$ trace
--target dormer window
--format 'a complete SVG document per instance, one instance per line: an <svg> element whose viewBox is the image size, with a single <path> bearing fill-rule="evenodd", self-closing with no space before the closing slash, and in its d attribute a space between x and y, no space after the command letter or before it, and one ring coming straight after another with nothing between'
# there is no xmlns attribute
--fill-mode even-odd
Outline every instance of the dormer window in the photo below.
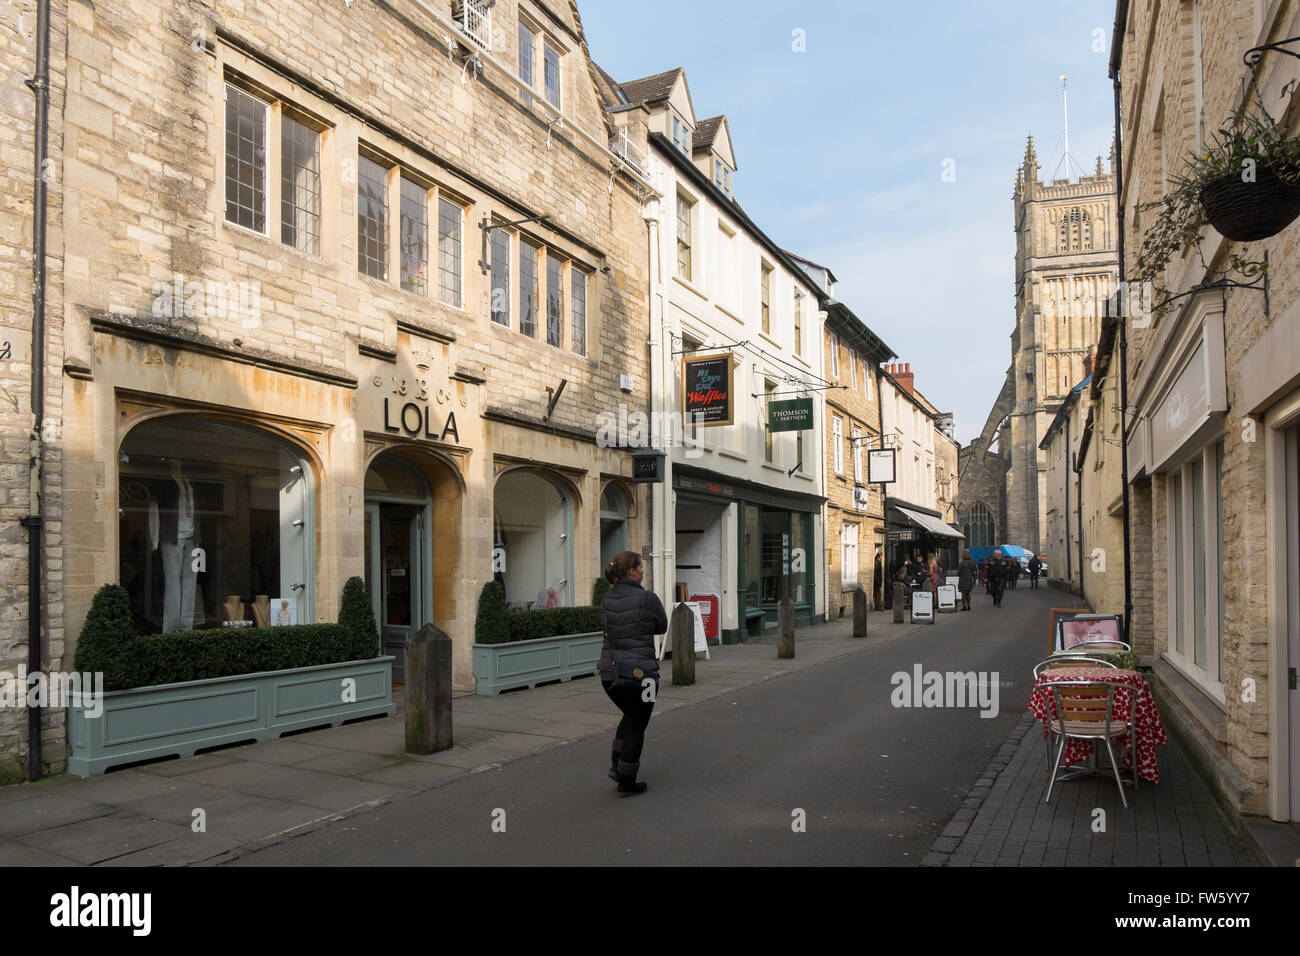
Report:
<svg viewBox="0 0 1300 956"><path fill-rule="evenodd" d="M672 117L672 138L674 143L683 154L689 157L691 152L690 145L691 132L689 126L675 114Z"/></svg>
<svg viewBox="0 0 1300 956"><path fill-rule="evenodd" d="M714 157L714 169L713 182L719 189L729 197L732 197L731 178L732 171L719 159Z"/></svg>

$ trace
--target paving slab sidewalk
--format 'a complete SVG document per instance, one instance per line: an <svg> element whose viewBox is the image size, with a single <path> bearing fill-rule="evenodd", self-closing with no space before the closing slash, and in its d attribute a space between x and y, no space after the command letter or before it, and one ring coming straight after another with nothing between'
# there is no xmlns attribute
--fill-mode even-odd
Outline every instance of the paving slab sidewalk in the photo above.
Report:
<svg viewBox="0 0 1300 956"><path fill-rule="evenodd" d="M0 866L173 865L215 864L298 832L411 793L430 789L590 735L609 733L619 717L594 676L491 697L461 696L453 701L453 749L424 757L405 754L404 712L398 714L253 744L224 748L188 758L156 762L85 779L66 775L0 788ZM696 684L680 688L671 684L671 661L665 660L655 716L906 636L929 625L893 625L889 611L870 614L868 639L854 641L849 619L798 629L796 659L778 660L775 632L742 644L710 648L712 660L696 659Z"/></svg>
<svg viewBox="0 0 1300 956"><path fill-rule="evenodd" d="M1040 723L1027 711L920 865L924 866L1021 867L1046 866L1256 866L1259 862L1221 810L1174 740L1157 750L1161 781L1157 786L1141 780L1136 793L1126 786L1128 808L1122 806L1114 780L1097 776L1056 784L1050 805L1043 802L1048 778Z"/></svg>

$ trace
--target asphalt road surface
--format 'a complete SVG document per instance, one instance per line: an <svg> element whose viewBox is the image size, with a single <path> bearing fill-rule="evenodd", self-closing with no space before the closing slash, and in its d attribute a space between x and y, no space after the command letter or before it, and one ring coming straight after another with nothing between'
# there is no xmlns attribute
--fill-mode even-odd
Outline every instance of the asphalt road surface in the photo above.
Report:
<svg viewBox="0 0 1300 956"><path fill-rule="evenodd" d="M864 651L652 718L642 761L643 795L618 799L607 774L611 733L597 735L357 814L244 856L231 865L915 865L924 856L1023 712L1032 685L1031 666L1045 655L1048 608L1062 604L1061 592L1023 588L1007 592L1002 609L977 590L972 612L940 615L936 624L905 636L873 635ZM981 718L981 707L896 707L893 674L912 675L917 664L925 671L973 671L998 686L998 715Z"/></svg>

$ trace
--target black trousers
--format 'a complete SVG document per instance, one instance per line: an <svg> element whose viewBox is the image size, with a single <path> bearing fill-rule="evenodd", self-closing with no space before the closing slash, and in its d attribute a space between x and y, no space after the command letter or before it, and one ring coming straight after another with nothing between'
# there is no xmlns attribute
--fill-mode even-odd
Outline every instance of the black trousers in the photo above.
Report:
<svg viewBox="0 0 1300 956"><path fill-rule="evenodd" d="M617 690L613 689L612 683L602 683L605 692L623 714L614 739L623 741L619 760L628 763L639 763L644 743L644 735L654 707L654 701L642 701L643 688L639 683Z"/></svg>

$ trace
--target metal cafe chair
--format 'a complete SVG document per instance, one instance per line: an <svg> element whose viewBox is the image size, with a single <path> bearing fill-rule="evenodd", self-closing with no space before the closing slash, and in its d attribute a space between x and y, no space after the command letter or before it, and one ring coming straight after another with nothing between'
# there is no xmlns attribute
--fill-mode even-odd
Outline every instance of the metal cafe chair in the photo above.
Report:
<svg viewBox="0 0 1300 956"><path fill-rule="evenodd" d="M1033 675L1036 682L1042 671L1048 669L1065 669L1089 667L1098 667L1116 669L1116 665L1108 660L1077 655L1065 655L1046 659L1035 665L1033 669ZM1051 746L1048 735L1044 740L1045 766L1050 767L1052 760Z"/></svg>
<svg viewBox="0 0 1300 956"><path fill-rule="evenodd" d="M1056 711L1056 724L1052 729L1059 739L1055 761L1050 773L1045 803L1049 803L1066 747L1072 738L1104 743L1123 806L1127 809L1127 802L1111 742L1114 738L1131 731L1131 723L1113 719L1116 685L1101 681L1065 681L1051 684L1051 690ZM1058 779L1068 779L1072 773Z"/></svg>
<svg viewBox="0 0 1300 956"><path fill-rule="evenodd" d="M1102 650L1131 652L1131 647L1126 641L1108 640L1092 640L1084 641L1071 647L1070 650L1080 652Z"/></svg>

